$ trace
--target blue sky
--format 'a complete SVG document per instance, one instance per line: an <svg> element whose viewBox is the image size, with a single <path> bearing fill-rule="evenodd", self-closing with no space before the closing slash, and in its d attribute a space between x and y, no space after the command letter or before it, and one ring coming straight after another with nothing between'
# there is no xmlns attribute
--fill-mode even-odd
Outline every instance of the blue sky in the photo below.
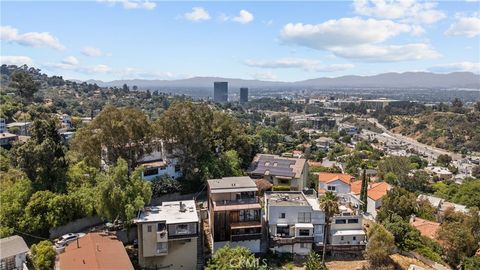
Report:
<svg viewBox="0 0 480 270"><path fill-rule="evenodd" d="M378 0L286 2L287 1L247 2L220 1L212 2L193 1L155 2L148 0L105 0L80 2L68 1L1 1L1 62L9 64L30 64L50 74L59 74L67 78L108 80L140 78L147 79L176 79L197 76L216 76L253 79L292 81L321 77L334 77L344 75L367 75L388 72L421 71L445 72L460 71L480 72L480 1L402 1Z"/></svg>

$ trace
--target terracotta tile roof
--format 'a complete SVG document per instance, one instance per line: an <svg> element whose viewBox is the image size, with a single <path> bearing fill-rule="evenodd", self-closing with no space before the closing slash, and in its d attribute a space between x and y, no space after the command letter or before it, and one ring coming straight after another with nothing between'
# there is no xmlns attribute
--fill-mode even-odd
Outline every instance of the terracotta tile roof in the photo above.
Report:
<svg viewBox="0 0 480 270"><path fill-rule="evenodd" d="M260 190L268 190L274 185L271 183L267 180L263 178L255 180L254 180L256 185L259 191Z"/></svg>
<svg viewBox="0 0 480 270"><path fill-rule="evenodd" d="M332 181L339 180L340 180L348 184L350 184L355 178L351 175L350 174L334 173L321 172L319 175L319 181L321 182L328 183Z"/></svg>
<svg viewBox="0 0 480 270"><path fill-rule="evenodd" d="M421 235L428 237L434 240L436 240L437 234L437 232L440 227L440 223L435 222L426 220L416 217L415 217L410 220L410 224L418 230L420 231Z"/></svg>
<svg viewBox="0 0 480 270"><path fill-rule="evenodd" d="M378 182L374 183L370 183L370 186L367 192L368 196L369 197L373 200L376 201L380 199L387 194L387 192L391 187L388 183L384 182ZM358 180L360 181L355 181L350 184L351 188L351 192L356 195L360 194L362 181Z"/></svg>
<svg viewBox="0 0 480 270"><path fill-rule="evenodd" d="M65 251L58 256L59 260L58 263L59 269L63 270L67 269L86 270L105 270L109 269L122 270L134 270L133 266L122 243L118 240L109 236L98 233L90 233L78 239L79 247L77 247L77 242L75 241L70 243L65 249Z"/></svg>

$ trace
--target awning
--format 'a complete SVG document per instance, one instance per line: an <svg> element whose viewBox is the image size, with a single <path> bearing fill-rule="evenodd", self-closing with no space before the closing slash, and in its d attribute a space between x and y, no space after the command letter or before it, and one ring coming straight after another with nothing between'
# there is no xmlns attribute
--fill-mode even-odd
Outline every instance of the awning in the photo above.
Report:
<svg viewBox="0 0 480 270"><path fill-rule="evenodd" d="M298 228L312 228L314 227L313 224L309 223L299 223L295 224L295 227Z"/></svg>
<svg viewBox="0 0 480 270"><path fill-rule="evenodd" d="M232 193L249 192L254 192L258 190L257 187L253 187L245 188L236 187L236 188L217 189L211 189L210 192L215 194L216 193Z"/></svg>
<svg viewBox="0 0 480 270"><path fill-rule="evenodd" d="M276 224L277 227L287 227L290 225L286 224Z"/></svg>
<svg viewBox="0 0 480 270"><path fill-rule="evenodd" d="M261 209L261 208L260 204L256 203L254 204L242 204L224 205L214 205L214 211L233 211L237 210L256 209Z"/></svg>
<svg viewBox="0 0 480 270"><path fill-rule="evenodd" d="M365 235L365 232L362 230L339 230L334 233L333 236L339 236L356 235Z"/></svg>

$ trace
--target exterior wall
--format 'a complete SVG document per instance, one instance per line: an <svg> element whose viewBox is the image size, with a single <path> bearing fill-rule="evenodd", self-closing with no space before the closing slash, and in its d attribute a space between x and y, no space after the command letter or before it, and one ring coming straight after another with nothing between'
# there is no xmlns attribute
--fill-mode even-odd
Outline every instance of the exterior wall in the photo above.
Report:
<svg viewBox="0 0 480 270"><path fill-rule="evenodd" d="M365 240L365 235L347 235L345 236L332 236L331 244L334 245L355 245L360 243L360 242Z"/></svg>
<svg viewBox="0 0 480 270"><path fill-rule="evenodd" d="M258 239L257 240L237 241L229 242L231 241L214 242L213 248L213 252L228 244L231 247L235 247L239 246L244 247L250 250L251 252L256 253L260 253L261 251L261 241L262 240Z"/></svg>
<svg viewBox="0 0 480 270"><path fill-rule="evenodd" d="M382 199L375 201L369 197L368 196L367 203L367 212L374 218L376 218L377 214L377 210L382 204Z"/></svg>
<svg viewBox="0 0 480 270"><path fill-rule="evenodd" d="M363 223L362 216L336 216L332 222L331 227L331 232L339 230L363 230ZM353 219L357 219L358 223L337 224L334 222L339 219L347 219L345 220Z"/></svg>
<svg viewBox="0 0 480 270"><path fill-rule="evenodd" d="M177 171L176 172L175 167L177 163L176 161L170 160L164 169L160 168L157 168L158 172L157 174L153 175L144 176L142 172L142 178L145 180L150 181L157 177L161 177L162 176L167 175L175 179L176 179L183 175L182 174L181 171Z"/></svg>
<svg viewBox="0 0 480 270"><path fill-rule="evenodd" d="M139 257L140 265L153 269L159 269L157 268L174 270L179 269L196 269L197 265L197 238L191 238L187 240L174 240L168 242L168 254L164 256L146 257Z"/></svg>
<svg viewBox="0 0 480 270"><path fill-rule="evenodd" d="M312 243L305 243L301 244L299 243L295 243L297 244L289 245L276 246L272 248L271 249L271 250L277 253L292 253L292 252L297 255L306 256L311 252L312 248Z"/></svg>
<svg viewBox="0 0 480 270"><path fill-rule="evenodd" d="M351 192L351 188L350 185L349 185L344 182L340 180L336 180L328 183L320 182L319 183L319 188L324 189L328 191L328 186L335 186L336 190L334 192L338 194L346 194Z"/></svg>
<svg viewBox="0 0 480 270"><path fill-rule="evenodd" d="M276 224L286 224L293 225L298 223L298 212L312 212L311 207L309 206L268 206L267 220L270 226L276 226ZM285 218L280 218L280 213L285 213ZM276 233L276 229L275 231L272 233Z"/></svg>

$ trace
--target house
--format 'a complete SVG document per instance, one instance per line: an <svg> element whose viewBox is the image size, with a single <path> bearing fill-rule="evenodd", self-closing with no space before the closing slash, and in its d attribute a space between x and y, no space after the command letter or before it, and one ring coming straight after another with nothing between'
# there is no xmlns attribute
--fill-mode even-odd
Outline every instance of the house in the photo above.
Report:
<svg viewBox="0 0 480 270"><path fill-rule="evenodd" d="M31 124L31 122L11 122L13 123L9 123L6 125L8 131L14 134L24 136L28 136L28 130Z"/></svg>
<svg viewBox="0 0 480 270"><path fill-rule="evenodd" d="M2 133L0 133L0 146L5 146L3 147L11 146L14 142L18 140L18 135L6 132Z"/></svg>
<svg viewBox="0 0 480 270"><path fill-rule="evenodd" d="M442 180L446 180L451 179L453 175L449 170L448 168L437 166L430 166L425 168L425 171L429 173L430 175L435 176Z"/></svg>
<svg viewBox="0 0 480 270"><path fill-rule="evenodd" d="M3 118L0 118L0 133L3 133L7 131L6 122L7 121Z"/></svg>
<svg viewBox="0 0 480 270"><path fill-rule="evenodd" d="M450 209L451 209L456 212L460 212L465 214L468 213L468 208L464 205L457 204L446 201L444 199L430 195L420 194L417 198L417 202L426 200L427 201L434 207L437 209L437 213L441 215L446 211Z"/></svg>
<svg viewBox="0 0 480 270"><path fill-rule="evenodd" d="M349 174L338 173L334 173L320 172L318 178L319 183L318 186L318 193L321 194L325 193L326 191L330 191L339 194L347 194L351 192L351 184L356 178Z"/></svg>
<svg viewBox="0 0 480 270"><path fill-rule="evenodd" d="M421 235L425 236L435 241L437 237L437 233L439 229L441 224L437 222L427 220L412 216L409 223L419 231Z"/></svg>
<svg viewBox="0 0 480 270"><path fill-rule="evenodd" d="M351 253L356 254L365 249L366 243L366 235L363 229L363 216L360 207L362 203L361 201L351 194L341 194L337 195L339 202L339 214L335 215L332 219L329 232L327 246L327 250L333 253Z"/></svg>
<svg viewBox="0 0 480 270"><path fill-rule="evenodd" d="M133 266L124 247L122 242L116 239L116 237L105 233L89 233L77 240L78 241L71 242L59 256L56 265L56 270L66 270L70 269L87 270L115 269L120 270L134 270Z"/></svg>
<svg viewBox="0 0 480 270"><path fill-rule="evenodd" d="M146 207L134 221L137 225L138 239L138 259L141 267L149 269L197 269L197 260L199 229L199 219L194 200L187 200L185 201L176 201L164 202L160 205L156 206Z"/></svg>
<svg viewBox="0 0 480 270"><path fill-rule="evenodd" d="M315 191L309 194L299 191L274 192L265 193L265 207L266 211L265 215L267 224L270 250L280 253L291 253L304 256L309 254L315 246L323 246L325 217L324 212L320 209L317 197Z"/></svg>
<svg viewBox="0 0 480 270"><path fill-rule="evenodd" d="M58 116L57 116L60 122L62 130L63 129L67 129L67 130L72 128L72 119L70 115L66 114L58 114Z"/></svg>
<svg viewBox="0 0 480 270"><path fill-rule="evenodd" d="M305 159L299 158L288 158L275 155L259 154L254 159L248 171L250 176L255 179L263 178L271 182L275 186L288 186L291 190L302 191L306 186L308 175L308 164Z"/></svg>
<svg viewBox="0 0 480 270"><path fill-rule="evenodd" d="M319 150L320 149L321 149L325 151L328 151L329 147L335 143L334 139L327 137L321 137L315 140L315 144Z"/></svg>
<svg viewBox="0 0 480 270"><path fill-rule="evenodd" d="M384 182L375 182L373 183L369 183L367 189L367 209L366 214L371 216L374 220L376 218L378 209L382 206L382 199L392 187L388 183ZM361 189L362 181L356 181L351 183L351 192L355 197L360 198Z"/></svg>
<svg viewBox="0 0 480 270"><path fill-rule="evenodd" d="M26 264L25 266L26 260L26 255L29 249L22 237L16 235L12 236L0 239L0 269L5 270L27 269Z"/></svg>
<svg viewBox="0 0 480 270"><path fill-rule="evenodd" d="M249 176L243 176L239 177L228 177L220 179L214 179L208 180L208 202L209 224L213 245L213 252L227 244L231 246L243 246L255 253L259 253L262 235L261 231L262 229L261 207L258 197L258 189L254 181Z"/></svg>

